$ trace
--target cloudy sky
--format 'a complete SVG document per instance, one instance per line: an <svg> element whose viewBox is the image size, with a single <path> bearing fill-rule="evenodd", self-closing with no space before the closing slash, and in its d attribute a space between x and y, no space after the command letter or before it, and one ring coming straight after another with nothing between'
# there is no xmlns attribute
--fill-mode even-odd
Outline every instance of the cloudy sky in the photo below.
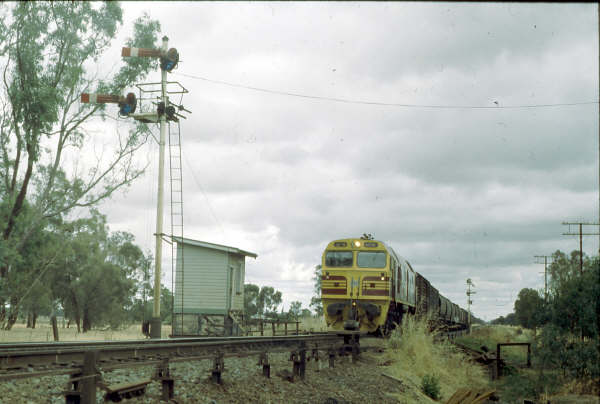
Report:
<svg viewBox="0 0 600 404"><path fill-rule="evenodd" d="M180 52L182 62L168 79L180 81L189 91L182 103L193 112L182 124L185 237L234 246L257 253L257 260L248 259L246 281L275 287L283 292L285 306L295 299L307 305L313 292L312 274L328 241L370 233L391 245L444 294L465 308L465 280L470 277L476 285L473 313L487 320L510 313L520 288L543 288L543 265L534 264L534 256L578 249L578 238L560 234L568 230L561 221L598 221L598 104L525 108L507 107L590 102L598 101L598 33L596 5L393 3L124 3L125 21L119 39L131 34L131 21L146 11L162 24L162 32ZM139 162L150 164L144 177L100 207L108 216L110 229L131 231L142 246L152 252L155 221L158 147L151 143L140 153ZM352 103L268 93L219 83L215 81L311 96L367 102ZM598 237L584 237L585 253L598 251ZM171 284L169 250L165 248L164 283ZM118 58L122 44L116 42L112 57ZM148 81L159 81L158 71Z"/></svg>

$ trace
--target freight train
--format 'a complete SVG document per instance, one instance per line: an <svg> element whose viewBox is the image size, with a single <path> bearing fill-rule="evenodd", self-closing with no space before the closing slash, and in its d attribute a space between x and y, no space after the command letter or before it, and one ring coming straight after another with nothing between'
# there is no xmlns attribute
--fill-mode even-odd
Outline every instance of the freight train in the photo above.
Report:
<svg viewBox="0 0 600 404"><path fill-rule="evenodd" d="M442 295L425 277L414 271L409 262L400 256L389 246L367 235L360 238L335 240L329 243L322 256L321 296L327 325L333 330L352 330L387 335L396 325L401 323L404 315L426 316L432 322L447 329L457 330L467 328L468 315L466 311Z"/></svg>

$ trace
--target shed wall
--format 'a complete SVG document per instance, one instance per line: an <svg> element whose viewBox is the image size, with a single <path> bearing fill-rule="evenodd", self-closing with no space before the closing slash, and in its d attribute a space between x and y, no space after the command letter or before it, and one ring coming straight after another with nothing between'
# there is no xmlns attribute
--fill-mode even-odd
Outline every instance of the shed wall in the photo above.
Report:
<svg viewBox="0 0 600 404"><path fill-rule="evenodd" d="M183 276L183 306L185 312L205 312L205 310L227 310L227 300L228 256L226 252L195 246L187 245L183 246L177 245L177 259L175 279L175 292L174 313L181 313L182 274ZM183 250L183 258L184 272L181 271L182 253Z"/></svg>

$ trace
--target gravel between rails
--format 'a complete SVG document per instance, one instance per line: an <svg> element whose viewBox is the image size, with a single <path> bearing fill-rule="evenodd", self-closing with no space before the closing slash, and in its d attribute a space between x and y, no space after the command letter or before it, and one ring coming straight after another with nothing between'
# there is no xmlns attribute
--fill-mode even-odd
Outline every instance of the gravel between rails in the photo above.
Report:
<svg viewBox="0 0 600 404"><path fill-rule="evenodd" d="M358 364L352 364L350 356L336 357L335 368L328 368L328 359L325 355L318 361L307 361L305 380L288 381L287 377L292 374L292 364L289 360L289 353L278 353L269 355L271 366L271 379L263 378L261 366L257 365L258 357L236 358L225 358L225 369L223 373L223 384L217 385L210 381L210 371L213 361L183 362L171 364L170 371L175 380L175 403L201 403L212 404L235 403L361 403L395 403L399 401L390 395L401 391L402 387L400 383L381 376L386 368L382 364L385 360L384 355L374 350L362 353ZM65 403L62 393L67 384L68 376L50 376L4 382L0 386L0 403ZM154 371L153 367L146 366L119 370L104 373L104 381L108 384L128 382L151 377ZM159 383L154 382L148 385L144 396L122 401L122 403L158 403L161 392ZM363 345L380 346L381 340L364 341ZM102 403L104 391L98 390L97 401Z"/></svg>

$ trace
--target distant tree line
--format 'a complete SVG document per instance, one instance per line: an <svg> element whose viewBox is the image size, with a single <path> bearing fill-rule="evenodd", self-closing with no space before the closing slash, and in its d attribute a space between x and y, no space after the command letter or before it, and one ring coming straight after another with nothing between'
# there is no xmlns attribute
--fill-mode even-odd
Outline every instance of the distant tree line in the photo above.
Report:
<svg viewBox="0 0 600 404"><path fill-rule="evenodd" d="M244 311L247 319L261 318L270 319L291 320L295 321L301 318L305 318L313 316L318 317L323 315L323 309L321 301L321 265L317 265L314 270L313 275L314 289L309 308L303 308L300 301L292 301L287 312L277 310L282 301L282 295L280 291L276 291L273 287L267 286L262 287L252 284L245 284L244 289Z"/></svg>
<svg viewBox="0 0 600 404"><path fill-rule="evenodd" d="M584 380L597 380L600 375L600 258L583 256L583 270L580 269L580 253L576 250L569 255L557 250L552 256L552 262L548 267L549 282L547 296L541 291L525 288L520 291L514 305L514 312L504 318L500 317L491 323L504 324L518 325L534 330L536 354L540 361L541 369L561 369L563 376Z"/></svg>

